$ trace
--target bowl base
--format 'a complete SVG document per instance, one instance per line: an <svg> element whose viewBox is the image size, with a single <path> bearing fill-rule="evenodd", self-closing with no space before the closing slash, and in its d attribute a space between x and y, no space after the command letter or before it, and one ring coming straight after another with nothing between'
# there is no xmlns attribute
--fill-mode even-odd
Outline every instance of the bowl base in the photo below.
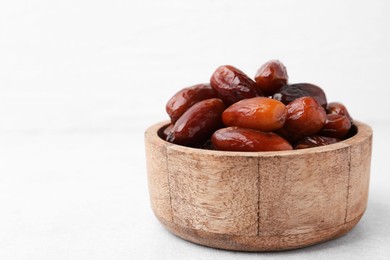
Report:
<svg viewBox="0 0 390 260"><path fill-rule="evenodd" d="M185 240L198 244L209 247L227 250L238 251L259 252L288 250L301 248L310 246L335 239L344 235L350 231L359 221L364 214L360 214L359 216L339 226L323 230L300 234L281 236L243 236L220 234L213 233L200 230L191 229L165 220L157 216L158 220L173 234Z"/></svg>

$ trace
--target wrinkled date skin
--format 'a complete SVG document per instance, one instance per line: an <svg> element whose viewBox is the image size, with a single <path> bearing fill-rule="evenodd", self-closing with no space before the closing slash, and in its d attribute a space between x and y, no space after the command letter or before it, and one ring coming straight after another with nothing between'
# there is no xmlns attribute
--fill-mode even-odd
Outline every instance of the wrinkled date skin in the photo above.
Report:
<svg viewBox="0 0 390 260"><path fill-rule="evenodd" d="M287 110L285 105L279 101L272 99L264 97L256 97L247 99L236 102L225 110L222 116L223 123L227 126L237 126L245 128L249 128L257 130L266 131L273 131L282 128L286 120Z"/></svg>
<svg viewBox="0 0 390 260"><path fill-rule="evenodd" d="M285 123L283 130L287 132L289 137L286 139L293 140L297 140L305 136L309 136L315 134L321 130L324 126L326 121L326 113L324 109L314 98L310 97L303 97L297 99L293 101L287 105L287 115Z"/></svg>
<svg viewBox="0 0 390 260"><path fill-rule="evenodd" d="M277 91L283 86L287 84L288 80L288 76L286 68L280 61L276 60L269 61L259 68L255 76L255 80L258 87L263 94L267 96L273 95Z"/></svg>
<svg viewBox="0 0 390 260"><path fill-rule="evenodd" d="M305 137L294 144L294 149L303 149L321 146L332 144L336 143L340 141L340 139L330 137L326 137L317 135L315 135L311 136Z"/></svg>
<svg viewBox="0 0 390 260"><path fill-rule="evenodd" d="M176 122L184 112L192 106L200 101L217 97L217 95L208 83L203 84L199 84L183 89L178 92L167 102L166 107L166 111L170 117L172 124Z"/></svg>
<svg viewBox="0 0 390 260"><path fill-rule="evenodd" d="M201 101L197 103L188 109L175 123L167 137L166 140L173 143L183 145L192 145L204 142L216 130L222 126L222 121L221 117L223 112L225 109L225 105L221 99L214 98Z"/></svg>
<svg viewBox="0 0 390 260"><path fill-rule="evenodd" d="M211 77L210 82L212 88L217 92L219 97L223 100L226 105L228 106L240 100L254 97L263 94L256 92L257 84L251 79L242 71L232 66L228 65L224 65L217 68Z"/></svg>
<svg viewBox="0 0 390 260"><path fill-rule="evenodd" d="M327 107L326 112L327 110L327 114L331 114L342 115L347 116L351 123L353 123L353 120L349 113L347 109L342 103L338 102L332 102L328 104Z"/></svg>
<svg viewBox="0 0 390 260"><path fill-rule="evenodd" d="M347 116L336 114L329 114L328 113L326 122L319 134L323 136L332 137L340 139L343 139L348 133L351 127L351 122Z"/></svg>
<svg viewBox="0 0 390 260"><path fill-rule="evenodd" d="M217 150L230 151L248 151L252 152L261 151L273 151L292 150L292 145L284 139L276 134L269 132L263 132L251 129L235 127L230 127L217 130L212 136L211 140L213 145Z"/></svg>
<svg viewBox="0 0 390 260"><path fill-rule="evenodd" d="M297 83L299 84L295 84L287 85L283 86L278 92L273 95L273 98L280 101L286 105L298 98L309 96L315 98L321 106L325 109L327 108L327 99L325 94L323 90L319 87L315 85L307 83Z"/></svg>

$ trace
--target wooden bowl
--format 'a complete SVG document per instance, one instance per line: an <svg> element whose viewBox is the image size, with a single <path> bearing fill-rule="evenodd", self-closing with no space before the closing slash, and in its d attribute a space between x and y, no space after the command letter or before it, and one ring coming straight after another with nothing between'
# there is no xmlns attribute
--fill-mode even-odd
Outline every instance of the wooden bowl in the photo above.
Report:
<svg viewBox="0 0 390 260"><path fill-rule="evenodd" d="M299 150L276 152L237 152L215 151L184 147L167 142L160 138L158 134L169 122L164 122L151 126L145 133L147 167L149 190L152 208L159 221L172 233L188 241L215 248L243 251L276 251L304 247L339 237L353 228L361 218L367 206L372 140L372 129L367 125L356 121L357 132L353 137L335 144L314 148Z"/></svg>

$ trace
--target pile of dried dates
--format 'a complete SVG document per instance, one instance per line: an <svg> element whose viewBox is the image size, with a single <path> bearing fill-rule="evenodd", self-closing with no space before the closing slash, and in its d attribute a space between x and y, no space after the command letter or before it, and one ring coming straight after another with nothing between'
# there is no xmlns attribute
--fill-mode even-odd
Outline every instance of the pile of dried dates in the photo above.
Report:
<svg viewBox="0 0 390 260"><path fill-rule="evenodd" d="M209 83L200 84L185 88L176 93L167 103L166 110L171 119L171 124L159 132L160 136L168 142L191 147L227 151L276 151L309 148L336 143L353 135L353 121L345 106L339 102L328 103L324 91L318 86L307 83L289 84L287 71L284 65L278 60L271 60L266 63L258 70L254 80L248 77L244 72L230 65L220 66L212 75Z"/></svg>

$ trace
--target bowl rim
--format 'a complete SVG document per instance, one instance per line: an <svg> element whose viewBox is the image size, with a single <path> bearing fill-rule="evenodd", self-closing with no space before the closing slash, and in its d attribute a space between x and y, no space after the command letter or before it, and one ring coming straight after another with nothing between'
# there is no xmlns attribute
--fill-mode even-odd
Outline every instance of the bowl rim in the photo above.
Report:
<svg viewBox="0 0 390 260"><path fill-rule="evenodd" d="M160 146L164 146L170 149L186 153L197 154L201 154L215 156L249 157L267 157L290 156L294 156L306 154L326 152L346 148L359 143L369 138L372 138L373 132L370 126L362 122L354 120L354 124L357 129L357 133L349 138L336 143L322 146L303 149L280 151L265 151L253 152L231 151L210 150L198 148L189 147L168 142L161 138L158 134L161 128L165 127L171 123L167 120L155 124L149 127L145 132L146 140L152 141Z"/></svg>

